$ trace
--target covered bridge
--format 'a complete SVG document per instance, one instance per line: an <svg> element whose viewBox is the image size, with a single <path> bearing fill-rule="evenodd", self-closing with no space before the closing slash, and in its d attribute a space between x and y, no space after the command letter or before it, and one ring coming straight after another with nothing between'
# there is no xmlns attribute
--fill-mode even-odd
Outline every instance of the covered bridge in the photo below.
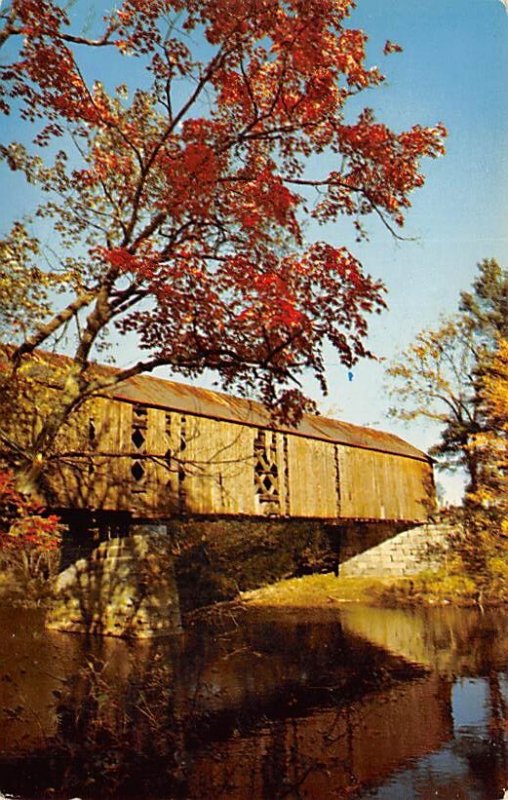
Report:
<svg viewBox="0 0 508 800"><path fill-rule="evenodd" d="M61 448L67 457L56 463L49 477L52 505L64 509L83 509L128 513L132 519L159 520L184 516L260 517L313 519L339 523L343 521L418 523L426 520L433 497L432 464L427 455L394 435L318 416L305 415L297 428L280 425L273 427L268 411L258 403L150 376L137 376L117 386L111 394L88 400L62 434Z"/></svg>
<svg viewBox="0 0 508 800"><path fill-rule="evenodd" d="M59 629L131 636L149 636L174 631L180 627L180 611L236 597L238 592L286 576L322 569L338 571L340 564L403 529L425 522L433 497L432 464L426 455L394 435L307 414L296 428L273 424L268 411L258 403L149 376L137 376L84 403L59 434L59 459L52 460L45 476L48 501L69 524L69 535L64 540L61 571L57 583L58 598L46 623Z"/></svg>

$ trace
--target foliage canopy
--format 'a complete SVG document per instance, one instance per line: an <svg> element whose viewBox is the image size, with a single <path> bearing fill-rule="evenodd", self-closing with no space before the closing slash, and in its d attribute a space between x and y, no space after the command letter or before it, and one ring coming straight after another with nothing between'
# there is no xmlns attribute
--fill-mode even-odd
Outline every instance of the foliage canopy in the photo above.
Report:
<svg viewBox="0 0 508 800"><path fill-rule="evenodd" d="M4 349L2 380L12 388L25 361L41 349L64 346L73 355L62 379L62 390L23 445L0 430L5 460L35 480L54 451L56 434L74 409L105 385L165 365L191 378L211 367L225 387L256 394L296 418L306 403L298 385L303 371L311 371L326 389L322 346L330 341L346 366L369 354L365 344L368 313L384 308L383 285L366 274L352 252L323 241L305 242L304 223L311 218L322 224L347 216L362 237L364 216L376 214L392 232L402 225L412 191L424 183L419 160L443 153L444 128L417 125L403 132L393 131L366 108L352 121L346 115L348 100L380 85L384 78L378 68L365 65L366 33L348 25L353 0L125 0L96 23L92 34L83 33L75 14L56 0L13 0L1 10L0 111L17 115L26 129L22 141L0 145L0 157L40 190L43 199L26 219L16 220L0 243L0 334L13 349ZM113 377L97 379L89 370L107 335L135 333L144 358ZM110 80L119 59L129 80L115 87ZM32 220L50 232L50 246L37 238ZM401 49L387 41L385 54ZM89 52L97 52L91 69Z"/></svg>

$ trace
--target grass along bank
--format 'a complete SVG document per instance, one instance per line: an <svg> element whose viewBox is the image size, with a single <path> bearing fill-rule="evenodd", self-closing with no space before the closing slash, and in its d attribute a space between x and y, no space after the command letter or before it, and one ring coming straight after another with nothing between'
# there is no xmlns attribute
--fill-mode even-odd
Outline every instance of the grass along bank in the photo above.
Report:
<svg viewBox="0 0 508 800"><path fill-rule="evenodd" d="M337 577L333 574L317 574L281 581L259 589L242 593L242 601L258 606L270 607L326 607L334 604L359 603L377 606L418 605L445 605L452 604L464 606L508 604L508 556L506 543L497 542L495 547L491 547L473 554L460 551L449 553L440 569L402 578L374 577Z"/></svg>
<svg viewBox="0 0 508 800"><path fill-rule="evenodd" d="M390 579L365 577L336 577L333 573L310 575L302 577L283 580L268 586L242 593L241 601L258 606L273 607L320 607L343 603L363 603L383 604L386 593L390 591L394 581ZM395 583L404 584L405 580L401 579Z"/></svg>

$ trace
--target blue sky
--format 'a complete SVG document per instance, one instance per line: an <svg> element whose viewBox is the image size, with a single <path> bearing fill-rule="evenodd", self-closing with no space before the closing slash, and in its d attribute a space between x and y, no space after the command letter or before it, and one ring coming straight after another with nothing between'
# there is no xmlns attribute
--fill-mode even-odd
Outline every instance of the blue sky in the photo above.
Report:
<svg viewBox="0 0 508 800"><path fill-rule="evenodd" d="M500 0L359 0L350 24L364 29L369 36L368 52L370 65L377 64L388 78L383 86L360 97L358 107L351 107L352 114L365 105L373 107L380 119L399 130L417 123L432 125L442 121L448 129L447 156L425 165L427 185L414 195L405 230L408 241L396 242L379 222L371 221L369 241L357 245L349 219L323 229L309 229L307 238L325 238L336 244L349 246L361 259L367 271L383 280L388 288L388 311L372 320L369 347L386 361L407 345L422 327L438 324L440 315L454 312L460 290L468 288L474 276L477 262L492 256L505 266L508 262L507 208L508 164L508 16ZM387 418L388 400L385 392L383 363L363 362L353 369L353 381L331 352L328 359L329 397L321 397L315 384L310 382L304 387L318 402L322 411L359 424L369 424L397 433L425 450L437 439L438 430L416 423L406 426ZM30 197L22 182L10 179L3 173L11 213L25 210ZM451 500L459 500L461 490L460 478L440 478ZM385 57L381 53L387 38L403 46L405 52ZM3 140L16 136L14 118L1 121ZM117 359L124 364L133 357L123 343ZM103 71L105 63L94 62Z"/></svg>
<svg viewBox="0 0 508 800"><path fill-rule="evenodd" d="M448 127L447 156L426 165L427 184L413 196L413 207L406 220L405 235L415 241L395 242L381 225L371 227L370 241L357 247L345 223L325 232L332 241L350 244L371 274L384 280L388 288L389 311L371 321L370 347L388 361L396 352L406 347L422 327L438 324L440 315L455 311L460 290L470 286L479 260L492 256L505 266L508 262L508 14L499 0L360 0L352 21L369 34L369 59L384 70L388 81L367 99L381 119L398 128L441 121ZM364 361L355 368L353 381L348 380L347 370L338 366L331 355L328 364L330 394L321 403L321 408L350 421L391 430L426 450L437 438L439 430L423 423L402 424L388 418L383 365ZM462 479L438 476L451 500L459 500L462 489ZM395 41L404 47L404 53L384 59L378 54L387 38Z"/></svg>

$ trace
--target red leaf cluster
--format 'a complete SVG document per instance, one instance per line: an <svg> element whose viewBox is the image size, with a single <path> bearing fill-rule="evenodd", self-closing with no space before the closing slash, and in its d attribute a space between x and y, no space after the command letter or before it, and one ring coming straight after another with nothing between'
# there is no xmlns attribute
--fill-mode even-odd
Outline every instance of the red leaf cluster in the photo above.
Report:
<svg viewBox="0 0 508 800"><path fill-rule="evenodd" d="M21 549L27 546L36 546L46 550L52 550L58 547L60 540L62 527L58 516L44 514L44 508L35 501L22 495L16 488L14 478L10 471L0 471L0 548L6 548Z"/></svg>

